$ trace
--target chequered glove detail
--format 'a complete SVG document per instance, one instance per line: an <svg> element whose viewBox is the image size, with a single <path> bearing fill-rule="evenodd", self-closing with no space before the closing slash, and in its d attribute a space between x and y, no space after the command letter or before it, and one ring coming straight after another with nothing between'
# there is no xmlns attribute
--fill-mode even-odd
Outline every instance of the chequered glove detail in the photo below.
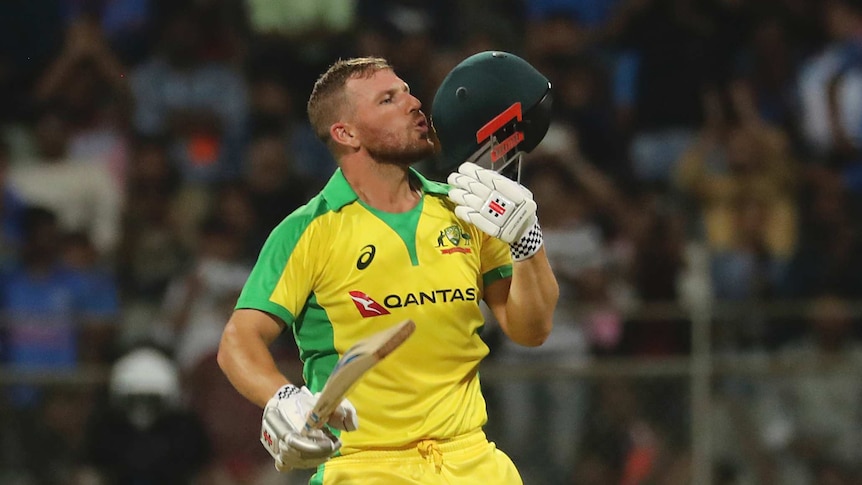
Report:
<svg viewBox="0 0 862 485"><path fill-rule="evenodd" d="M282 387L277 391L276 396L278 400L286 399L292 396L301 392L301 389L295 385L287 384Z"/></svg>
<svg viewBox="0 0 862 485"><path fill-rule="evenodd" d="M522 261L530 258L536 254L543 245L543 234L537 220L530 229L517 241L510 244L510 251L514 261Z"/></svg>

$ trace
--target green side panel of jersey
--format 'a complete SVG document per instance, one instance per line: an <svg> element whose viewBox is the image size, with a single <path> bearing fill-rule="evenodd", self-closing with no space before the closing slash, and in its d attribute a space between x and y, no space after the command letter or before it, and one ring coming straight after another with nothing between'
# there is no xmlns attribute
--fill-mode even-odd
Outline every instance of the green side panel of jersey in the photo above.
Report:
<svg viewBox="0 0 862 485"><path fill-rule="evenodd" d="M389 213L378 210L360 201L363 207L373 214L385 223L397 233L404 243L408 251L413 266L419 266L416 248L416 232L424 204L424 196L417 206L410 210L404 213Z"/></svg>
<svg viewBox="0 0 862 485"><path fill-rule="evenodd" d="M317 469L315 473L311 478L308 485L323 485L323 480L324 468L325 464L321 464Z"/></svg>
<svg viewBox="0 0 862 485"><path fill-rule="evenodd" d="M309 390L316 392L320 391L338 360L338 355L334 347L334 339L333 326L324 309L318 303L316 297L313 293L309 298L304 308L293 325L293 330L297 345L301 350L300 357L303 362L303 377Z"/></svg>

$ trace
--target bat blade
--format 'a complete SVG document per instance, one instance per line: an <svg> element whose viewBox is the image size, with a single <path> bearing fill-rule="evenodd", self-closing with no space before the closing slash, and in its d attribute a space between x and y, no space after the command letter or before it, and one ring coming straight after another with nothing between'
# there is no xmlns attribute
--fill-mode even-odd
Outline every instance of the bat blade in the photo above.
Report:
<svg viewBox="0 0 862 485"><path fill-rule="evenodd" d="M415 329L415 323L409 319L361 340L349 348L339 360L327 380L314 407L308 416L305 427L306 431L321 428L342 401L345 396L361 377L379 362L406 341L412 334Z"/></svg>

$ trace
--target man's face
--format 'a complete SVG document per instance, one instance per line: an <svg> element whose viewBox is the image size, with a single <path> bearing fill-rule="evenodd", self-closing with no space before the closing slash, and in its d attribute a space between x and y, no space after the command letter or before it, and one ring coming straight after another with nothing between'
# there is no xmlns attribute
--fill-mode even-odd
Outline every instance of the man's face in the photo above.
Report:
<svg viewBox="0 0 862 485"><path fill-rule="evenodd" d="M347 95L352 104L351 122L362 146L377 162L409 165L434 154L434 143L429 137L429 127L424 113L420 110L421 102L411 94L406 83L390 70L381 70L367 78L353 78L348 81L346 87Z"/></svg>

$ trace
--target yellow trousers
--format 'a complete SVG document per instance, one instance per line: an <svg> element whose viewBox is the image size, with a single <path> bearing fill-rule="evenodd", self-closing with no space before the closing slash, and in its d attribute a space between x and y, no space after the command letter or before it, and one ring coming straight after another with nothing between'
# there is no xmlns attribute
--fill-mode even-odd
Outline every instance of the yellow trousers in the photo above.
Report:
<svg viewBox="0 0 862 485"><path fill-rule="evenodd" d="M409 447L392 450L366 450L330 459L312 478L309 485L524 485L517 470L507 455L496 448L494 443L489 442L482 430L471 434L448 440L423 440Z"/></svg>

